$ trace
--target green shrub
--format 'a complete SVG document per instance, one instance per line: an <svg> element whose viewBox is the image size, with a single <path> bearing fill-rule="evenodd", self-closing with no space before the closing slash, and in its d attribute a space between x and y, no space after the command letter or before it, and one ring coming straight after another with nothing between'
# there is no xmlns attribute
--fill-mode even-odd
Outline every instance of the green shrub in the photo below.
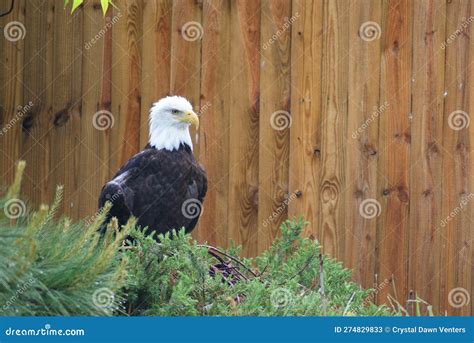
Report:
<svg viewBox="0 0 474 343"><path fill-rule="evenodd" d="M286 221L281 228L282 234L281 238L276 239L271 248L255 259L238 259L234 257L239 249L220 250L216 248L200 245L182 231L159 236L160 244L156 243L150 236L146 237L140 230L131 230L135 243L125 252L128 262L129 278L126 292L128 296L127 313L131 315L188 316L216 315L223 316L233 315L242 316L310 316L333 315L390 315L388 309L383 306L377 306L366 300L371 292L350 281L350 271L342 267L341 263L320 255L320 248L317 242L300 237L304 221ZM224 259L227 266L236 267L242 276L239 281L232 283L232 277L225 277L218 273L214 276L210 276L210 267L220 263L214 256L208 253L209 249Z"/></svg>
<svg viewBox="0 0 474 343"><path fill-rule="evenodd" d="M2 248L0 250L0 314L5 315L35 315L39 316L60 315L111 315L115 309L119 308L120 291L126 281L126 259L119 257L119 248L128 228L114 237L112 224L108 234L101 238L96 231L106 215L106 211L98 215L97 220L88 226L81 223L72 223L68 218L54 219L54 214L60 203L62 196L62 187L58 188L56 199L51 209L43 205L37 213L26 213L26 203L18 198L21 176L25 163L19 163L17 177L4 199L0 200L0 240ZM108 297L109 293L118 296ZM107 306L102 306L105 299Z"/></svg>
<svg viewBox="0 0 474 343"><path fill-rule="evenodd" d="M350 281L350 272L338 262L321 254L319 244L300 235L305 224L302 220L285 222L281 227L281 235L266 252L255 258L239 258L239 247L226 250L199 244L183 231L168 233L159 237L160 244L134 226L133 219L119 231L114 220L109 223L107 233L102 237L97 231L106 216L108 207L98 215L93 223L73 223L67 218L54 218L62 197L62 188L58 188L56 200L50 209L44 206L36 213L26 213L24 204L18 197L24 163L20 163L15 181L0 204L0 238L2 246L0 250L0 314L6 315L134 315L179 316L299 316L344 315L394 315L384 306L377 306L367 300L371 292ZM128 235L133 238L133 243L122 244ZM12 208L12 202L19 204L19 208Z"/></svg>

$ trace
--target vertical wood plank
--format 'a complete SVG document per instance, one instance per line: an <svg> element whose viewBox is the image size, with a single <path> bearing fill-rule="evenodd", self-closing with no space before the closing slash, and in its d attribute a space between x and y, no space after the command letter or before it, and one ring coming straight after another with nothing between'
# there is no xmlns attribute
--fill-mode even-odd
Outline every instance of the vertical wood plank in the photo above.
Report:
<svg viewBox="0 0 474 343"><path fill-rule="evenodd" d="M411 2L404 0L388 0L383 3L382 39L381 104L388 102L389 106L380 118L379 151L379 169L378 192L382 211L377 224L377 266L378 280L389 280L391 286L393 282L399 302L404 305L407 298L407 270L409 217L409 154L411 137L409 116L411 109L411 98L412 24L413 20ZM389 293L394 294L391 287L385 287L378 292L378 297L383 303Z"/></svg>
<svg viewBox="0 0 474 343"><path fill-rule="evenodd" d="M140 143L141 95L140 91L141 73L141 54L142 20L143 2L138 0L122 1L117 4L122 17L113 27L112 52L112 113L115 118L115 125L110 129L111 137L110 165L113 173L131 157L141 149Z"/></svg>
<svg viewBox="0 0 474 343"><path fill-rule="evenodd" d="M260 91L259 168L259 198L258 221L259 228L258 239L258 246L260 252L268 248L279 233L280 224L287 216L287 203L291 197L288 192L289 136L291 126L290 103L290 73L291 3L285 0L262 0L261 36Z"/></svg>
<svg viewBox="0 0 474 343"><path fill-rule="evenodd" d="M469 290L471 297L469 316L474 316L474 301L472 300L474 292L474 247L473 249L474 241L474 230L470 229L467 234L468 242L468 248L462 256L464 260L462 263L466 265L470 268L471 280L471 289ZM469 130L469 154L470 162L469 167L471 172L469 174L469 187L470 193L474 193L474 172L474 160L473 156L474 152L474 148L473 144L474 140L474 126L471 126ZM466 92L469 92L469 108L470 118L472 118L474 111L474 65L471 61L468 66L468 83L466 88ZM470 200L467 210L472 223L474 208L474 202ZM469 57L470 61L474 60L474 44L470 43L469 46ZM469 37L474 37L474 25L469 25ZM470 18L474 17L474 7L471 3L469 19Z"/></svg>
<svg viewBox="0 0 474 343"><path fill-rule="evenodd" d="M171 83L170 87L172 95L178 95L186 97L192 104L196 112L199 107L200 99L201 47L203 30L202 27L202 3L191 0L178 0L173 2L173 9L171 59ZM199 134L193 126L191 129L191 136L193 140L194 148L194 155L199 157Z"/></svg>
<svg viewBox="0 0 474 343"><path fill-rule="evenodd" d="M260 1L241 1L232 2L231 13L231 38L232 44L230 65L232 82L231 87L230 112L231 120L229 166L230 171L229 182L229 207L228 224L230 237L235 243L243 245L242 253L248 256L256 255L258 247L257 237L258 223L258 152L259 118L259 77L260 15Z"/></svg>
<svg viewBox="0 0 474 343"><path fill-rule="evenodd" d="M2 134L0 136L0 174L2 183L9 185L13 180L16 162L20 156L21 129L21 125L7 125L14 121L19 106L23 106L23 88L22 83L25 45L24 40L19 38L18 34L22 35L27 33L27 26L24 15L25 1L18 1L12 12L7 16L1 18L2 27L5 28L7 24L17 21L23 25L26 30L15 24L10 24L10 40L7 40L5 36L1 36L2 40L0 54L3 72L1 73L0 98L1 119L0 126ZM2 131L5 127L6 132Z"/></svg>
<svg viewBox="0 0 474 343"><path fill-rule="evenodd" d="M343 190L344 180L344 139L346 131L347 111L348 40L349 14L346 1L325 1L324 6L324 42L323 49L322 90L323 106L322 110L321 153L322 162L320 180L320 235L324 252L334 257L340 258L343 256L344 232Z"/></svg>
<svg viewBox="0 0 474 343"><path fill-rule="evenodd" d="M79 207L79 193L74 192L78 181L78 170L77 165L79 161L81 89L82 69L82 60L81 51L83 46L82 29L83 18L81 9L71 14L61 9L65 2L59 0L55 1L53 38L54 38L52 97L51 112L48 117L51 124L50 147L50 170L48 176L48 185L51 195L55 195L55 190L58 184L64 184L64 199L61 205L65 214L77 218ZM34 148L39 150L45 149L38 144Z"/></svg>
<svg viewBox="0 0 474 343"><path fill-rule="evenodd" d="M409 290L423 299L430 299L432 305L438 308L439 281L442 277L440 261L441 241L444 234L441 224L442 174L442 162L441 158L442 150L443 113L444 73L444 52L441 47L445 37L445 17L439 14L446 11L445 2L430 1L415 2L413 18L417 18L413 24L413 65L412 88L411 150L410 155L410 230L408 239L409 243L409 265L408 274Z"/></svg>
<svg viewBox="0 0 474 343"><path fill-rule="evenodd" d="M294 0L292 4L292 16L297 18L293 24L292 30L291 53L291 107L292 125L290 131L289 176L289 192L298 196L290 201L288 207L288 218L297 218L301 216L310 223L305 229L305 234L310 235L318 239L319 205L319 191L318 187L321 164L320 156L321 146L321 120L322 116L321 71L323 36L323 1L299 0Z"/></svg>
<svg viewBox="0 0 474 343"><path fill-rule="evenodd" d="M205 200L203 213L200 219L198 235L200 239L221 246L228 246L228 230L227 226L229 181L229 148L230 100L230 51L231 47L230 26L230 8L231 4L229 0L220 0L216 1L206 0L203 7L203 23L202 58L200 116L201 125L199 159L204 166L208 179L208 190Z"/></svg>
<svg viewBox="0 0 474 343"><path fill-rule="evenodd" d="M80 214L87 220L96 213L98 204L98 195L102 186L113 171L109 171L110 145L109 146L110 126L118 120L109 114L111 110L112 29L108 29L100 39L95 41L95 37L108 21L125 20L115 11L113 17L109 11L107 18L103 18L99 1L84 3L84 31L83 35L85 47L83 51L82 103L81 118L80 174L77 190L80 194ZM99 125L99 115L105 125Z"/></svg>
<svg viewBox="0 0 474 343"><path fill-rule="evenodd" d="M142 59L141 90L141 109L140 132L140 148L142 148L148 143L149 137L149 111L153 103L170 94L171 40L172 12L172 0L167 0L161 1L145 0L143 6L143 25L141 43Z"/></svg>
<svg viewBox="0 0 474 343"><path fill-rule="evenodd" d="M21 158L27 163L22 184L24 194L27 195L32 204L49 203L51 196L48 183L50 147L49 142L51 123L49 119L52 101L53 59L53 27L52 23L55 7L54 3L45 2L34 7L30 0L26 6L25 20L28 24L28 31L25 37L25 57L23 87L23 106L32 101L33 107L21 119L18 125L22 125Z"/></svg>
<svg viewBox="0 0 474 343"><path fill-rule="evenodd" d="M466 262L472 254L472 244L470 240L472 236L472 212L467 211L462 202L470 202L467 197L472 193L472 188L469 188L469 181L471 173L468 153L469 141L469 130L472 130L472 123L468 128L466 125L469 114L469 98L473 93L466 92L465 87L469 87L468 68L472 62L469 58L469 50L470 40L467 34L455 34L455 38L446 46L445 85L446 96L444 106L443 147L443 184L442 213L443 217L449 217L444 228L445 236L442 259L444 266L441 279L442 287L441 311L446 311L452 315L468 315L470 311L469 305L457 306L456 299L452 294L470 293L472 299L472 264ZM447 4L447 15L446 40L461 27L466 20L472 14L471 9L472 5L471 1L459 0Z"/></svg>
<svg viewBox="0 0 474 343"><path fill-rule="evenodd" d="M352 2L350 7L349 36L348 128L346 141L345 190L345 251L344 257L348 268L354 269L354 279L365 287L372 287L374 282L375 264L376 217L372 216L367 206L371 205L377 201L377 175L378 129L379 116L383 113L387 104L379 104L380 76L380 38L381 32L380 28L382 7L380 1L369 2L357 0Z"/></svg>

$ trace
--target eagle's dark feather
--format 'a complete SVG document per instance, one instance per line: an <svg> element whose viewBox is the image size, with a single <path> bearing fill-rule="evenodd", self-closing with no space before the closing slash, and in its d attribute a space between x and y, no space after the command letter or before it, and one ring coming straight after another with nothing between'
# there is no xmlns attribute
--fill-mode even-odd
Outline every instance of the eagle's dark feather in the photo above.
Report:
<svg viewBox="0 0 474 343"><path fill-rule="evenodd" d="M99 200L99 208L103 207L107 200L113 203L109 217L116 217L120 225L125 224L130 216L136 217L140 227L148 227L149 232L154 231L158 233L164 233L173 229L185 228L186 232L192 231L196 225L199 215L194 212L190 215L182 210L186 201L202 204L207 190L207 178L204 170L196 161L190 148L183 143L177 150L170 151L163 149L158 150L148 145L139 153L131 158L102 189Z"/></svg>

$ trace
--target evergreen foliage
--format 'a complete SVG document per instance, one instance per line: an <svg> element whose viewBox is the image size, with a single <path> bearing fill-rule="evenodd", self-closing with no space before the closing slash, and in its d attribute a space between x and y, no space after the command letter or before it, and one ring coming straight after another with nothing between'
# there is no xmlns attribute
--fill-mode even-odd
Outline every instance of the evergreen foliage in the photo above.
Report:
<svg viewBox="0 0 474 343"><path fill-rule="evenodd" d="M125 252L128 261L129 281L127 288L128 300L126 311L129 315L190 316L214 315L225 316L231 315L244 316L311 316L334 315L391 315L390 311L384 306L377 306L366 300L371 292L350 281L351 272L343 267L339 262L321 255L319 244L313 240L302 238L300 234L304 225L304 221L287 221L281 226L282 236L274 241L272 247L257 258L235 258L239 249L232 248L227 251L218 250L228 266L237 268L243 277L237 282L233 283L221 273L210 273L210 269L219 261L207 251L215 251L216 248L200 245L182 231L160 235L160 245L137 229L132 231L134 241L133 246Z"/></svg>
<svg viewBox="0 0 474 343"><path fill-rule="evenodd" d="M97 232L108 212L108 205L91 224L81 222L73 223L66 217L56 218L55 213L62 199L62 188L58 187L56 198L51 208L43 206L35 213L12 211L11 205L13 200L20 204L26 204L19 199L21 175L25 166L20 162L15 181L0 204L0 314L5 315L138 315L173 316L294 316L347 315L392 315L397 314L383 306L376 306L370 300L371 292L350 281L350 272L338 262L321 254L317 241L300 237L305 224L302 220L285 222L281 228L281 235L266 252L255 258L240 258L238 246L226 250L199 244L182 230L161 235L158 243L150 236L146 236L140 228L136 228L133 219L119 231L115 220L110 223L106 234L102 236ZM126 237L133 237L127 244L123 244Z"/></svg>
<svg viewBox="0 0 474 343"><path fill-rule="evenodd" d="M96 232L104 218L107 212L100 213L91 225L86 226L81 223L73 223L67 218L53 219L62 198L62 188L58 187L55 201L51 208L43 205L36 213L26 213L26 203L18 198L22 171L25 163L20 163L15 181L8 191L6 197L0 201L0 240L2 248L0 250L0 314L8 315L111 315L118 306L120 290L126 281L126 259L118 256L121 242L133 224L116 234L112 223L108 234L101 238ZM100 306L100 299L94 301L100 289L109 289L117 295L107 307Z"/></svg>

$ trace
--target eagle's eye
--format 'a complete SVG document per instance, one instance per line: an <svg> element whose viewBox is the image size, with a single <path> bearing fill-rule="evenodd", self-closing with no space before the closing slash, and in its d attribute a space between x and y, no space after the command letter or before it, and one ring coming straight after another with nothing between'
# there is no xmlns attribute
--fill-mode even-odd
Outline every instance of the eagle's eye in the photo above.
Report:
<svg viewBox="0 0 474 343"><path fill-rule="evenodd" d="M175 115L180 113L180 111L176 109L172 109L171 113L172 111L172 115L173 113Z"/></svg>

